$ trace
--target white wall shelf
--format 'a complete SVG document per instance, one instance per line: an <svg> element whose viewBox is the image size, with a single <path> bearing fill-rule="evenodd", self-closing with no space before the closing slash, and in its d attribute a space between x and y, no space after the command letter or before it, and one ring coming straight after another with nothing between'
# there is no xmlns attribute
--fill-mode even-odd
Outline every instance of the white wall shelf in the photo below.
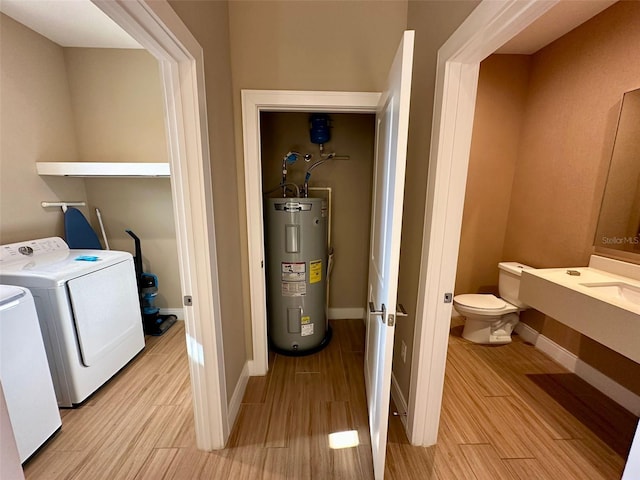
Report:
<svg viewBox="0 0 640 480"><path fill-rule="evenodd" d="M131 178L146 177L170 177L170 172L169 163L141 163L105 162L36 162L37 171L38 175L59 176L84 177L127 177Z"/></svg>

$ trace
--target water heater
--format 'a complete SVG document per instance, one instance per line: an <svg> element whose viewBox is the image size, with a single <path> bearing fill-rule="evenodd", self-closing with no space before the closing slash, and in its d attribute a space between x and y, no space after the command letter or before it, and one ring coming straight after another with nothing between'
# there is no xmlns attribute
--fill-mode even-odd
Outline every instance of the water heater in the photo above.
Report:
<svg viewBox="0 0 640 480"><path fill-rule="evenodd" d="M328 250L327 243L327 205L323 198L271 198L265 200L265 232L267 267L267 291L268 333L272 348L282 353L294 355L312 353L322 348L329 342L331 334L327 318L326 292L327 284L326 278Z"/></svg>

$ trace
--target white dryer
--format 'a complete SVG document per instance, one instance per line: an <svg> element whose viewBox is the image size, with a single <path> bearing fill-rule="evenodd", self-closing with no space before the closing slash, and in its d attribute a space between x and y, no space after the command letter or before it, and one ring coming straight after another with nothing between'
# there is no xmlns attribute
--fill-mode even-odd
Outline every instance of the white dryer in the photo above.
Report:
<svg viewBox="0 0 640 480"><path fill-rule="evenodd" d="M71 250L59 236L0 246L0 283L25 287L30 290L34 298L59 407L71 407L82 402L114 375L145 347L138 293L132 255L126 252L95 250Z"/></svg>

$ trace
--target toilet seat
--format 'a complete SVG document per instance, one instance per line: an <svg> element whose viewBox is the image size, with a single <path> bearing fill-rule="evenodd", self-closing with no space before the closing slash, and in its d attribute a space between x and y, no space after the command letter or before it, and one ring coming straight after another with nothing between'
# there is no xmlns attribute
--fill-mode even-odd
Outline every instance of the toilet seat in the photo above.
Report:
<svg viewBox="0 0 640 480"><path fill-rule="evenodd" d="M454 297L454 305L459 313L464 315L469 314L484 316L499 316L518 311L517 307L491 294L462 294Z"/></svg>
<svg viewBox="0 0 640 480"><path fill-rule="evenodd" d="M506 307L506 302L503 300L491 294L463 294L455 296L455 301L461 305L468 306L474 308L494 310Z"/></svg>

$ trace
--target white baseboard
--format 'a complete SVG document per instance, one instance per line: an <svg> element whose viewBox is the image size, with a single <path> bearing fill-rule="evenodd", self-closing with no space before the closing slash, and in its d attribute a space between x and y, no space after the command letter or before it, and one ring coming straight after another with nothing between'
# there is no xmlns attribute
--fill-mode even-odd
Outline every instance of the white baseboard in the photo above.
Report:
<svg viewBox="0 0 640 480"><path fill-rule="evenodd" d="M640 416L640 397L616 382L580 359L576 355L562 347L524 323L520 322L515 329L518 334L526 341L533 344L539 349L568 370L575 374L636 416Z"/></svg>
<svg viewBox="0 0 640 480"><path fill-rule="evenodd" d="M249 362L245 362L245 363L229 403L228 410L228 419L230 430L232 429L238 414L250 375L249 374Z"/></svg>
<svg viewBox="0 0 640 480"><path fill-rule="evenodd" d="M328 315L329 319L360 319L364 318L364 314L365 312L364 308L358 307L353 308L328 308Z"/></svg>
<svg viewBox="0 0 640 480"><path fill-rule="evenodd" d="M247 362L248 374L250 376L263 376L267 373L266 372L260 371L259 372L256 366L256 362L253 360L248 360Z"/></svg>
<svg viewBox="0 0 640 480"><path fill-rule="evenodd" d="M184 320L183 308L160 308L160 312L158 312L162 315L176 315L177 319L180 320Z"/></svg>
<svg viewBox="0 0 640 480"><path fill-rule="evenodd" d="M566 368L571 372L576 373L577 366L580 361L577 356L563 347L543 335L539 335L535 346L558 363Z"/></svg>
<svg viewBox="0 0 640 480"><path fill-rule="evenodd" d="M522 322L516 324L514 329L517 334L526 342L536 345L539 334L536 330L532 328L528 325Z"/></svg>
<svg viewBox="0 0 640 480"><path fill-rule="evenodd" d="M391 378L391 395L396 406L402 422L408 437L409 437L407 430L407 419L408 405L400 389L397 381L393 372L392 371Z"/></svg>

